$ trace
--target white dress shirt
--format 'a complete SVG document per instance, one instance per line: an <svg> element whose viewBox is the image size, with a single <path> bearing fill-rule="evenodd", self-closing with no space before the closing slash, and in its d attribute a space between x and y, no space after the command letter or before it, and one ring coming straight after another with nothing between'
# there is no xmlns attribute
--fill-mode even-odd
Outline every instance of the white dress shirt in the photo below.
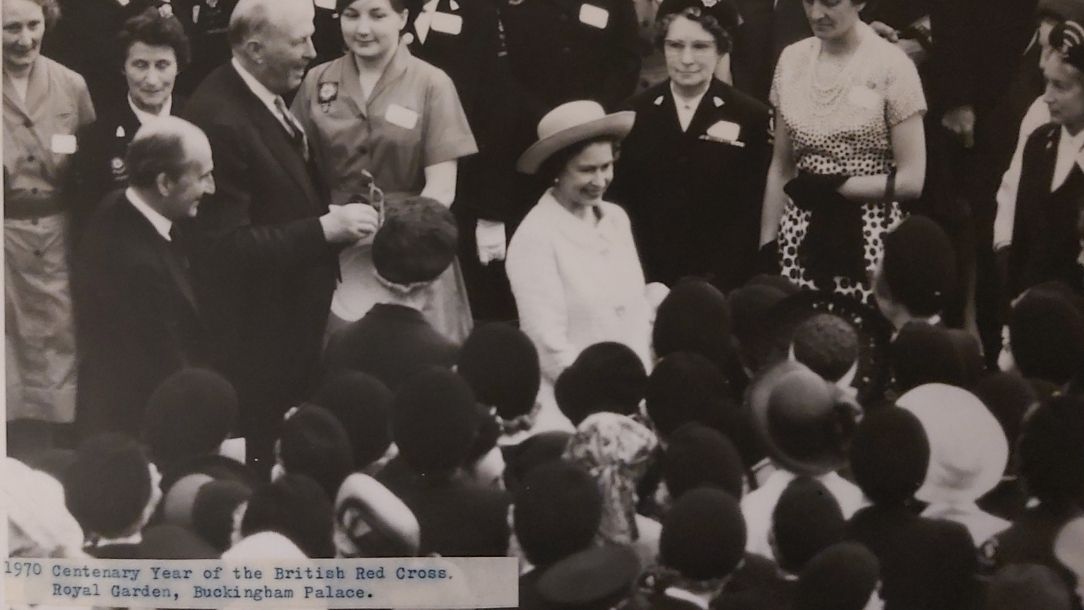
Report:
<svg viewBox="0 0 1084 610"><path fill-rule="evenodd" d="M151 207L138 193L134 188L130 187L125 190L125 196L135 209L141 213L152 225L159 234L167 241L172 241L170 234L172 227L172 221Z"/></svg>

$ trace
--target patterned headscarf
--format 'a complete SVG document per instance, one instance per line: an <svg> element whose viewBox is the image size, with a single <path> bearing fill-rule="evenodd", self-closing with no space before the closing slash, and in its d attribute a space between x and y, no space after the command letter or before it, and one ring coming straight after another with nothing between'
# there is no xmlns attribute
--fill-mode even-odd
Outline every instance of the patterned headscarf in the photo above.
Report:
<svg viewBox="0 0 1084 610"><path fill-rule="evenodd" d="M636 486L647 469L649 459L657 444L656 437L651 430L627 416L606 412L592 414L582 422L569 442L564 455L565 459L584 468L598 483L603 499L602 521L599 530L600 537L607 542L625 544L635 541L640 537L634 520L637 501Z"/></svg>

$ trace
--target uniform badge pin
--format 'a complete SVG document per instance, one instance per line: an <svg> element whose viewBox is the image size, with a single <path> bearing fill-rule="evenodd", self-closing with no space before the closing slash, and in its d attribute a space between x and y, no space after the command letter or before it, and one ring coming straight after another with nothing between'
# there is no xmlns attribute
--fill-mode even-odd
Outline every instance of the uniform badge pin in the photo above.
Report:
<svg viewBox="0 0 1084 610"><path fill-rule="evenodd" d="M125 138L126 136L126 132L123 126L118 126L115 132L115 137L118 138Z"/></svg>
<svg viewBox="0 0 1084 610"><path fill-rule="evenodd" d="M114 175L122 175L125 171L125 164L123 159L119 157L114 157L111 161L111 168Z"/></svg>

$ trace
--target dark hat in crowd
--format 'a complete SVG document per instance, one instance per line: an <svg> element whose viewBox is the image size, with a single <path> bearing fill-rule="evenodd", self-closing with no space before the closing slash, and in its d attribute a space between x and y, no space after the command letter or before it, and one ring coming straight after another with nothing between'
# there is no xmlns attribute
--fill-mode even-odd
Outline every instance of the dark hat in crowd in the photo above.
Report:
<svg viewBox="0 0 1084 610"><path fill-rule="evenodd" d="M880 564L876 557L862 545L854 542L842 542L826 549L809 561L799 578L794 597L794 610L862 610L866 608L871 596L876 594L880 576Z"/></svg>
<svg viewBox="0 0 1084 610"><path fill-rule="evenodd" d="M249 499L241 524L241 535L246 536L265 531L277 532L292 540L309 558L333 558L336 552L332 541L333 521L333 509L331 501L318 483L306 475L287 474L256 489Z"/></svg>
<svg viewBox="0 0 1084 610"><path fill-rule="evenodd" d="M393 403L392 418L393 437L399 449L401 458L416 472L430 474L450 472L461 466L470 452L481 424L481 418L471 387L457 374L442 368L432 367L413 376L398 392Z"/></svg>
<svg viewBox="0 0 1084 610"><path fill-rule="evenodd" d="M799 573L809 560L828 547L843 540L846 521L837 500L822 483L810 477L797 477L790 482L779 498L772 515L775 554L780 567L793 574Z"/></svg>
<svg viewBox="0 0 1084 610"><path fill-rule="evenodd" d="M220 552L230 547L233 525L233 515L238 506L247 501L252 494L252 489L241 482L230 480L215 480L205 484L199 488L192 510L192 529Z"/></svg>
<svg viewBox="0 0 1084 610"><path fill-rule="evenodd" d="M1078 0L1039 0L1037 9L1040 16L1049 16L1059 20L1067 20L1074 21L1078 23L1084 23L1084 1Z"/></svg>
<svg viewBox="0 0 1084 610"><path fill-rule="evenodd" d="M664 518L659 547L659 559L662 564L675 569L687 578L700 581L719 579L732 573L744 558L746 539L746 526L738 501L730 495L718 489L702 488L687 492L673 505Z"/></svg>
<svg viewBox="0 0 1084 610"><path fill-rule="evenodd" d="M727 295L727 301L733 324L733 334L737 340L743 363L752 372L757 371L769 362L772 356L774 329L771 313L774 307L784 300L789 294L778 287L760 284L744 286L734 290Z"/></svg>
<svg viewBox="0 0 1084 610"><path fill-rule="evenodd" d="M412 511L396 496L382 484L366 474L356 473L346 478L339 489L335 502L335 542L339 556L347 557L408 557L416 555L420 545L421 535L420 526Z"/></svg>
<svg viewBox="0 0 1084 610"><path fill-rule="evenodd" d="M180 478L164 489L164 493L161 504L162 508L161 513L163 522L178 525L184 527L192 527L192 513L196 498L202 486L214 480L211 476L201 473L193 473Z"/></svg>
<svg viewBox="0 0 1084 610"><path fill-rule="evenodd" d="M538 352L532 341L519 329L504 323L490 323L475 327L459 351L457 371L472 388L478 401L485 405L496 408L498 415L505 420L511 420L530 413L535 404L541 378Z"/></svg>
<svg viewBox="0 0 1084 610"><path fill-rule="evenodd" d="M1043 379L1060 385L1070 380L1079 371L1084 360L1084 316L1069 299L1056 291L1043 288L1036 288L1025 291L1014 304L1009 318L1009 329L1012 355L1020 371L1025 377Z"/></svg>
<svg viewBox="0 0 1084 610"><path fill-rule="evenodd" d="M859 409L858 405L833 384L826 381L800 363L787 361L770 368L754 379L748 395L749 407L754 428L772 459L782 467L797 474L818 475L836 470L845 464Z"/></svg>
<svg viewBox="0 0 1084 610"><path fill-rule="evenodd" d="M890 347L892 366L898 391L903 392L927 383L943 383L969 389L975 383L983 368L981 348L977 340L965 331L938 327L923 321L911 321L903 326Z"/></svg>
<svg viewBox="0 0 1084 610"><path fill-rule="evenodd" d="M535 433L518 444L507 447L505 458L506 463L504 476L506 488L515 494L528 474L539 466L561 459L572 435L568 432L556 430Z"/></svg>
<svg viewBox="0 0 1084 610"><path fill-rule="evenodd" d="M594 479L581 467L562 461L556 461L539 466L531 471L515 494L513 512L513 520L516 537L528 560L537 567L548 566L565 557L589 547L597 534L602 514L602 500L598 486Z"/></svg>
<svg viewBox="0 0 1084 610"><path fill-rule="evenodd" d="M179 479L194 473L203 473L217 480L224 480L235 481L245 485L250 488L254 488L262 483L263 479L257 475L243 463L219 454L209 454L195 457L179 463L162 473L162 489L168 489Z"/></svg>
<svg viewBox="0 0 1084 610"><path fill-rule="evenodd" d="M576 426L594 412L609 411L624 415L631 415L637 412L640 401L644 398L647 376L643 363L633 350L622 343L612 342L602 342L587 347L577 357L575 361L560 374L554 388L555 398L562 413Z"/></svg>
<svg viewBox="0 0 1084 610"><path fill-rule="evenodd" d="M384 455L391 443L390 420L389 412L394 395L380 380L366 373L355 371L343 371L324 381L315 392L311 402L326 408L341 422L348 435L352 449L355 468L364 468Z"/></svg>
<svg viewBox="0 0 1084 610"><path fill-rule="evenodd" d="M656 16L656 21L660 21L666 15L678 13L690 8L695 8L704 14L715 18L719 25L729 32L733 32L740 23L739 13L734 5L728 0L664 0L659 6Z"/></svg>
<svg viewBox="0 0 1084 610"><path fill-rule="evenodd" d="M1015 373L998 372L986 376L977 383L973 389L974 394L979 397L998 421L1006 435L1011 453L1015 451L1016 444L1023 426L1024 418L1030 408L1037 403L1038 397L1032 385L1019 375Z"/></svg>
<svg viewBox="0 0 1084 610"><path fill-rule="evenodd" d="M918 418L910 412L894 405L884 405L867 413L858 426L851 446L850 457L851 470L856 482L866 496L875 504L900 504L912 498L925 480L930 458L930 449L924 428Z"/></svg>
<svg viewBox="0 0 1084 610"><path fill-rule="evenodd" d="M687 352L675 352L663 358L657 363L648 380L645 395L646 410L658 433L665 437L687 422L697 422L719 429L726 429L726 422L739 412L726 379L716 365L699 353Z"/></svg>
<svg viewBox="0 0 1084 610"><path fill-rule="evenodd" d="M690 422L681 426L670 436L662 463L663 476L672 499L677 499L690 490L703 486L722 489L738 500L742 497L744 470L741 456L731 440L716 430L696 422Z"/></svg>
<svg viewBox="0 0 1084 610"><path fill-rule="evenodd" d="M915 316L927 317L939 314L945 305L956 282L956 255L951 241L943 229L932 219L919 215L911 215L883 236L883 249L882 278L894 301L902 305Z"/></svg>
<svg viewBox="0 0 1084 610"><path fill-rule="evenodd" d="M278 450L278 456L285 471L289 473L307 475L320 484L329 498L333 497L342 481L353 469L353 452L346 429L330 410L313 404L304 404L288 416L283 424Z"/></svg>
<svg viewBox="0 0 1084 610"><path fill-rule="evenodd" d="M652 333L653 348L657 356L661 358L678 351L689 351L699 353L720 366L724 366L734 358L734 351L729 310L725 296L707 281L685 277L674 286L658 307Z"/></svg>
<svg viewBox="0 0 1084 610"><path fill-rule="evenodd" d="M138 546L137 553L139 559L178 560L211 559L218 558L221 553L221 549L216 549L198 535L188 528L172 524L160 524L145 528L142 533L142 539Z"/></svg>
<svg viewBox="0 0 1084 610"><path fill-rule="evenodd" d="M892 331L891 326L879 312L849 297L820 291L803 291L788 297L777 305L771 313L774 336L773 361L777 361L791 356L828 381L839 382L854 368L853 378L847 385L856 389L860 402L882 395L888 382L887 351Z"/></svg>
<svg viewBox="0 0 1084 610"><path fill-rule="evenodd" d="M407 199L394 206L389 207L387 217L375 236L372 245L372 256L374 268L379 277L403 289L431 282L441 275L451 264L455 257L458 235L456 222L450 210L441 203L429 198L420 196Z"/></svg>
<svg viewBox="0 0 1084 610"><path fill-rule="evenodd" d="M537 581L536 589L542 600L556 607L571 610L608 610L632 594L633 586L640 572L640 565L636 553L625 545L607 545L583 550L564 558L546 570Z"/></svg>
<svg viewBox="0 0 1084 610"><path fill-rule="evenodd" d="M132 439L121 434L105 433L88 438L77 447L77 460L64 472L63 482L67 508L87 533L109 538L130 534L129 530L138 525L155 491L149 462L142 446Z"/></svg>
<svg viewBox="0 0 1084 610"><path fill-rule="evenodd" d="M218 373L206 369L190 368L181 370L166 378L150 396L144 418L144 438L156 463L164 466L198 455L214 453L231 432L238 415L238 398L232 384Z"/></svg>
<svg viewBox="0 0 1084 610"><path fill-rule="evenodd" d="M1058 396L1045 401L1026 419L1018 447L1018 456L1021 474L1030 493L1041 500L1059 505L1082 502L1084 496L1084 398L1071 396Z"/></svg>
<svg viewBox="0 0 1084 610"><path fill-rule="evenodd" d="M1045 565L1029 564L1008 564L999 570L990 581L986 591L986 604L983 610L1069 610L1075 607L1069 590L1064 580L1050 568Z"/></svg>

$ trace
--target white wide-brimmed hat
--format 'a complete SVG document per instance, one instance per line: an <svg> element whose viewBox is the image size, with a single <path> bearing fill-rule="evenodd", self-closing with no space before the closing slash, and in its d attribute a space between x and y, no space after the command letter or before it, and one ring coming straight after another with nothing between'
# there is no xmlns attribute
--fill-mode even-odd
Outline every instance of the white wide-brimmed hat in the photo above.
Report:
<svg viewBox="0 0 1084 610"><path fill-rule="evenodd" d="M631 129L635 119L635 111L625 111L607 114L599 103L588 100L579 100L563 104L548 112L540 121L537 129L538 140L522 154L517 163L518 171L529 174L535 174L543 162L554 153L570 145L599 136L613 136L622 139Z"/></svg>
<svg viewBox="0 0 1084 610"><path fill-rule="evenodd" d="M913 413L923 425L930 443L930 458L925 482L914 496L926 503L951 505L973 502L991 490L999 483L1007 465L1009 451L1007 439L998 421L977 396L961 388L939 383L920 385L897 399L897 405Z"/></svg>

